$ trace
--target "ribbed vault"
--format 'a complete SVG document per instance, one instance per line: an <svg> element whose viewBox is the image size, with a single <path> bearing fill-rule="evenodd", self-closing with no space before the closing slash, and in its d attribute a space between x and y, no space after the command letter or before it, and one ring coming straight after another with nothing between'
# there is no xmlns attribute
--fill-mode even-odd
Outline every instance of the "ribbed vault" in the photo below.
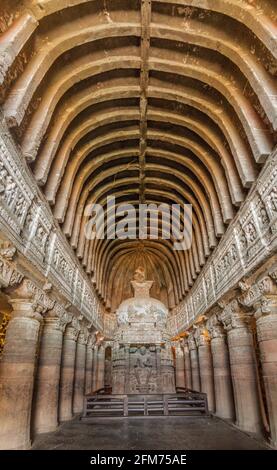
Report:
<svg viewBox="0 0 277 470"><path fill-rule="evenodd" d="M128 289L129 281L137 265L144 265L148 277L155 280L152 295L162 300L172 309L184 298L211 252L235 215L275 143L277 122L276 60L277 52L276 0L178 0L94 0L44 0L39 1L1 0L0 8L2 18L0 44L1 67L0 72L1 93L4 115L35 177L51 206L54 214L106 306L113 311L121 300L131 295ZM178 252L173 250L172 240L87 240L84 235L85 207L90 202L104 204L108 195L115 196L118 203L133 203L137 208L139 203L190 203L193 207L193 240L190 251Z"/></svg>

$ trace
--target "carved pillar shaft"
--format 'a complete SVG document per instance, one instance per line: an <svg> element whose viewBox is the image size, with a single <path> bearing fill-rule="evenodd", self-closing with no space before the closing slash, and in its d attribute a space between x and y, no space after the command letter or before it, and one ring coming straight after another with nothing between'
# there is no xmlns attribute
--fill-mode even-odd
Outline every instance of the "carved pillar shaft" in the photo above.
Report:
<svg viewBox="0 0 277 470"><path fill-rule="evenodd" d="M214 337L211 341L211 347L213 359L215 393L216 413L221 418L233 420L235 416L234 409L234 402L231 377L228 348L224 336L220 337Z"/></svg>
<svg viewBox="0 0 277 470"><path fill-rule="evenodd" d="M73 399L73 394L74 374L75 368L76 346L77 339L78 335L78 331L72 326L68 326L65 331L63 348L62 353L61 375L60 382L60 387L59 420L62 421L66 421L72 419L73 415L72 409Z"/></svg>
<svg viewBox="0 0 277 470"><path fill-rule="evenodd" d="M179 344L175 349L176 355L176 367L175 371L176 387L180 387L184 388L185 386L185 376L184 361L184 357L183 350Z"/></svg>
<svg viewBox="0 0 277 470"><path fill-rule="evenodd" d="M191 365L189 349L187 344L185 344L184 347L184 354L185 372L185 378L186 388L191 389L192 389L192 380Z"/></svg>
<svg viewBox="0 0 277 470"><path fill-rule="evenodd" d="M257 382L257 376L252 333L246 321L245 315L235 312L236 304L231 311L227 311L227 315L224 313L220 316L227 330L227 334L229 351L231 372L234 395L236 414L236 423L242 430L254 433L260 433L262 428L258 389Z"/></svg>
<svg viewBox="0 0 277 470"><path fill-rule="evenodd" d="M91 343L88 343L87 347L86 356L86 363L85 382L85 394L91 394L92 388L92 378L93 358L93 351Z"/></svg>
<svg viewBox="0 0 277 470"><path fill-rule="evenodd" d="M93 361L92 378L92 391L93 393L96 389L97 383L97 376L98 358L98 346L96 346L94 347L93 356Z"/></svg>
<svg viewBox="0 0 277 470"><path fill-rule="evenodd" d="M216 415L222 418L227 419L234 420L235 415L234 410L234 404L229 357L228 347L226 340L226 333L215 314L208 319L207 326L211 336L211 347L213 362L214 383L215 393L215 407Z"/></svg>
<svg viewBox="0 0 277 470"><path fill-rule="evenodd" d="M100 346L100 347L98 351L97 372L97 389L105 388L104 387L104 383L105 363L105 350L103 346Z"/></svg>
<svg viewBox="0 0 277 470"><path fill-rule="evenodd" d="M201 392L200 391L201 386L200 385L199 363L198 357L198 353L196 345L193 337L190 334L189 338L189 342L190 358L191 365L192 385L192 390Z"/></svg>
<svg viewBox="0 0 277 470"><path fill-rule="evenodd" d="M196 332L198 348L199 365L201 385L201 391L207 395L208 407L211 412L214 412L215 408L214 392L213 369L212 357L210 343L210 339L208 335L207 331L202 325Z"/></svg>
<svg viewBox="0 0 277 470"><path fill-rule="evenodd" d="M77 342L76 355L75 370L74 385L73 408L73 413L76 414L83 412L83 406L85 387L85 380L86 358L86 340L83 334L80 332Z"/></svg>
<svg viewBox="0 0 277 470"><path fill-rule="evenodd" d="M33 304L29 301L17 299L11 301L13 308L12 318L8 324L3 354L0 364L0 374L1 378L0 391L0 449L28 449L30 446L30 423L33 392L34 378L37 354L40 325L42 319L41 315L35 312L33 308Z"/></svg>
<svg viewBox="0 0 277 470"><path fill-rule="evenodd" d="M60 376L61 358L63 339L63 331L58 318L46 318L43 328L39 358L39 362L37 374L34 413L34 432L39 433L50 432L56 430L58 423L58 410L59 390Z"/></svg>
<svg viewBox="0 0 277 470"><path fill-rule="evenodd" d="M272 445L277 448L277 312L276 297L275 299L275 306L271 307L266 313L266 314L257 319L257 335L259 343L261 361L268 409Z"/></svg>

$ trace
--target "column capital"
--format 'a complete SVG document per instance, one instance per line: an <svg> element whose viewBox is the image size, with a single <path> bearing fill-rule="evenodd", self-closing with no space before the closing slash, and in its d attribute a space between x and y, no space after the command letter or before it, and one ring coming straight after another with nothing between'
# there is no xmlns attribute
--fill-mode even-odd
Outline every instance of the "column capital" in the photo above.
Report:
<svg viewBox="0 0 277 470"><path fill-rule="evenodd" d="M52 324L54 328L63 332L65 331L66 327L72 320L73 314L67 311L62 304L56 303L55 304L53 308L54 309L49 310L46 315L45 318L45 324L49 325Z"/></svg>
<svg viewBox="0 0 277 470"><path fill-rule="evenodd" d="M213 314L207 321L206 325L208 330L211 337L211 339L220 338L224 338L226 337L226 333L223 327L223 326L218 319L218 316L215 314Z"/></svg>
<svg viewBox="0 0 277 470"><path fill-rule="evenodd" d="M85 345L87 345L89 338L89 332L86 326L81 326L80 332L78 338L78 343Z"/></svg>
<svg viewBox="0 0 277 470"><path fill-rule="evenodd" d="M236 298L227 305L219 316L219 320L222 322L223 326L226 331L230 331L234 329L245 328L249 323L249 317Z"/></svg>
<svg viewBox="0 0 277 470"><path fill-rule="evenodd" d="M174 345L176 353L176 354L180 354L183 353L183 347L182 347L183 345L181 341L179 340L175 342Z"/></svg>
<svg viewBox="0 0 277 470"><path fill-rule="evenodd" d="M182 341L183 345L184 353L188 353L189 352L188 337L186 337L188 336L184 337Z"/></svg>
<svg viewBox="0 0 277 470"><path fill-rule="evenodd" d="M41 320L43 315L54 307L55 304L55 300L51 299L43 290L38 287L30 280L25 278L16 288L9 289L9 302L13 307L13 316L32 317Z"/></svg>
<svg viewBox="0 0 277 470"><path fill-rule="evenodd" d="M259 318L264 315L275 314L277 313L277 286L275 278L275 271L274 271L263 277L263 278L252 284L249 284L245 281L240 283L240 287L243 291L243 293L239 299L240 304L251 310L249 314L254 314L255 318Z"/></svg>
<svg viewBox="0 0 277 470"><path fill-rule="evenodd" d="M188 337L188 347L190 351L193 350L197 349L197 348L194 336L193 331L191 331Z"/></svg>
<svg viewBox="0 0 277 470"><path fill-rule="evenodd" d="M209 333L206 327L206 324L204 323L200 323L202 324L198 325L196 330L195 331L194 336L197 346L198 347L206 345L210 343L210 338Z"/></svg>
<svg viewBox="0 0 277 470"><path fill-rule="evenodd" d="M93 351L96 342L96 338L94 333L90 333L87 345L88 345L88 348L91 348Z"/></svg>
<svg viewBox="0 0 277 470"><path fill-rule="evenodd" d="M76 342L78 338L80 331L81 327L78 319L74 316L73 317L71 321L67 326L65 330L65 334L67 337L67 338L72 340Z"/></svg>

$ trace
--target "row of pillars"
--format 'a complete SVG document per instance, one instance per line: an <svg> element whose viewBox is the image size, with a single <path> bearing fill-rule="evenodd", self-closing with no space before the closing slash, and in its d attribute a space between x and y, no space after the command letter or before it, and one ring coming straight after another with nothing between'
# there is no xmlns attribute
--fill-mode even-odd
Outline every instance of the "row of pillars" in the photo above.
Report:
<svg viewBox="0 0 277 470"><path fill-rule="evenodd" d="M70 315L57 316L54 309L46 313L29 298L17 298L10 301L13 309L11 319L8 324L3 354L0 363L0 449L29 449L31 444L31 435L54 431L60 422L71 420L73 416L82 412L84 395L104 387L104 367L105 353L103 345L97 344L95 334L90 334L88 328Z"/></svg>
<svg viewBox="0 0 277 470"><path fill-rule="evenodd" d="M221 418L233 421L241 430L260 435L269 435L270 442L273 447L277 448L277 302L275 297L274 301L267 302L267 309L246 310L235 300L221 312L204 319L186 332L187 336L180 341L176 349L176 386L183 387L207 394L209 411Z"/></svg>

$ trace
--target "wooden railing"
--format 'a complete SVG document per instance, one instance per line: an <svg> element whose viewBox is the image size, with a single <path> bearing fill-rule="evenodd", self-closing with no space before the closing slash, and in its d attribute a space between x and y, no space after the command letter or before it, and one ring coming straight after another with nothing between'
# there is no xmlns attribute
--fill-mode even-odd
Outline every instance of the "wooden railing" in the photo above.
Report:
<svg viewBox="0 0 277 470"><path fill-rule="evenodd" d="M95 394L90 396L86 396L84 400L84 409L82 419L85 420L97 417L105 417L109 418L120 417L144 417L167 416L208 416L208 410L206 394L189 390L185 390L174 394L137 395L131 394L115 394L107 395Z"/></svg>

